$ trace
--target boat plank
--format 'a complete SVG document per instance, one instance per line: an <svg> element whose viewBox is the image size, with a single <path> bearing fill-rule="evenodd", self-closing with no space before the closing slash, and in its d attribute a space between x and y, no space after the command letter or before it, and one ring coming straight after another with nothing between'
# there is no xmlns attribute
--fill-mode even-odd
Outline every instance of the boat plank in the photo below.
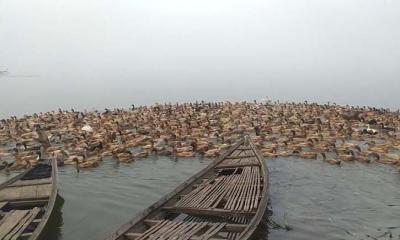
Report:
<svg viewBox="0 0 400 240"><path fill-rule="evenodd" d="M151 235L149 237L150 240L158 239L159 237L167 231L171 229L173 229L178 225L180 224L177 222L167 221L167 224L162 227L157 231L155 232Z"/></svg>
<svg viewBox="0 0 400 240"><path fill-rule="evenodd" d="M50 184L52 183L52 179L50 178L42 178L44 179L27 180L19 180L7 186L8 187L13 187L30 186L35 185Z"/></svg>
<svg viewBox="0 0 400 240"><path fill-rule="evenodd" d="M247 226L246 224L226 224L223 230L224 230L228 232L240 232L244 230ZM164 220L151 220L146 219L144 222L147 224L145 225L153 226L158 224ZM190 223L193 224L194 222L190 221L192 222L185 222L186 224ZM208 223L209 226L212 223Z"/></svg>
<svg viewBox="0 0 400 240"><path fill-rule="evenodd" d="M232 156L228 156L224 159L239 159L251 157L255 157L255 155L253 154L251 155L244 155Z"/></svg>
<svg viewBox="0 0 400 240"><path fill-rule="evenodd" d="M209 224L206 222L202 222L197 224L196 223L195 227L188 232L186 233L177 240L188 240L199 231L201 230Z"/></svg>
<svg viewBox="0 0 400 240"><path fill-rule="evenodd" d="M0 225L0 239L3 239L8 233L14 229L18 224L29 212L29 210L16 210L8 215L4 222Z"/></svg>
<svg viewBox="0 0 400 240"><path fill-rule="evenodd" d="M8 201L3 201L5 202L0 202L0 209L1 209L8 204Z"/></svg>
<svg viewBox="0 0 400 240"><path fill-rule="evenodd" d="M248 179L251 174L250 169L249 167L245 167L244 170L245 173L244 174L243 180L241 183L241 187L240 192L236 200L237 201L236 206L234 203L233 209L236 210L241 210L244 202L245 195L247 191L247 183Z"/></svg>
<svg viewBox="0 0 400 240"><path fill-rule="evenodd" d="M174 231L182 225L178 222L170 222L170 225L168 226L166 226L155 233L148 238L151 240L157 240L155 239L162 240L164 239L172 233L174 233Z"/></svg>
<svg viewBox="0 0 400 240"><path fill-rule="evenodd" d="M216 226L213 230L208 232L209 233L206 233L199 238L203 240L207 240L209 239L221 230L226 224L227 223L218 223L220 224L216 224Z"/></svg>
<svg viewBox="0 0 400 240"><path fill-rule="evenodd" d="M17 240L20 236L25 230L29 225L36 217L39 213L40 212L40 208L37 208L37 207L33 209L25 216L26 217L17 224L19 225L15 227L13 231L8 234L4 240Z"/></svg>
<svg viewBox="0 0 400 240"><path fill-rule="evenodd" d="M243 169L240 175L238 176L236 176L235 189L233 192L224 208L226 209L233 210L234 210L235 203L236 203L241 191L242 191L243 186L243 182L245 175L246 168L243 168Z"/></svg>
<svg viewBox="0 0 400 240"><path fill-rule="evenodd" d="M257 212L255 211L238 211L222 209L216 209L218 208L212 209L206 209L190 208L186 208L166 207L161 207L165 210L169 212L178 213L182 213L199 215L212 216L230 217L237 216L243 216L241 215L249 216L253 215Z"/></svg>
<svg viewBox="0 0 400 240"><path fill-rule="evenodd" d="M166 220L164 220L162 221L158 224L150 228L141 235L138 239L139 240L145 239L146 238L156 231L161 228L169 222ZM126 234L125 236L129 234L131 233Z"/></svg>

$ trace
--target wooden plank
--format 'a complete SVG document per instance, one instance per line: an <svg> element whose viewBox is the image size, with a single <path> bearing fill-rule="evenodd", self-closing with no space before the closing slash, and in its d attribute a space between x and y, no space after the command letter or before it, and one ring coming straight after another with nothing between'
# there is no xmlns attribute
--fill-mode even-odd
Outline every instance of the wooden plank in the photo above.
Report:
<svg viewBox="0 0 400 240"><path fill-rule="evenodd" d="M168 222L164 227L163 227L158 230L148 237L149 240L153 240L161 238L162 235L176 228L179 224L180 223L169 221Z"/></svg>
<svg viewBox="0 0 400 240"><path fill-rule="evenodd" d="M216 166L215 169L233 168L240 167L256 166L260 166L261 165L257 162L252 162L254 163L247 163L231 164L221 164Z"/></svg>
<svg viewBox="0 0 400 240"><path fill-rule="evenodd" d="M25 207L38 206L43 206L47 204L49 200L48 199L48 198L41 199L39 198L40 199L25 200L19 201L15 201L9 202L10 207L15 208Z"/></svg>
<svg viewBox="0 0 400 240"><path fill-rule="evenodd" d="M202 183L189 193L183 199L179 200L176 204L178 206L184 206L189 202L190 202L192 197L199 192L203 190L204 187L208 185L208 182L204 182Z"/></svg>
<svg viewBox="0 0 400 240"><path fill-rule="evenodd" d="M37 185L37 198L39 198L49 196L51 195L52 188L52 184L48 184L44 185Z"/></svg>
<svg viewBox="0 0 400 240"><path fill-rule="evenodd" d="M217 224L215 228L212 230L207 232L199 238L202 240L207 240L209 239L217 233L224 227L226 223L220 223L218 224Z"/></svg>
<svg viewBox="0 0 400 240"><path fill-rule="evenodd" d="M231 232L240 232L244 230L247 226L246 224L226 224L223 229L224 231ZM157 220L148 219L144 220L145 224L151 227L156 225L163 221L161 220ZM211 223L208 223L208 226L211 226ZM187 224L189 223L187 222L186 222L184 223ZM193 222L189 222L190 223L192 223Z"/></svg>
<svg viewBox="0 0 400 240"><path fill-rule="evenodd" d="M205 209L189 208L169 207L163 207L162 209L169 212L176 213L182 213L198 215L219 216L228 217L239 216L243 215L248 216L254 215L257 211L238 211L222 209Z"/></svg>
<svg viewBox="0 0 400 240"><path fill-rule="evenodd" d="M20 221L16 222L16 224L10 232L6 234L2 240L10 240L13 236L13 235L17 233L20 229L31 216L32 215L32 211L28 211L28 212Z"/></svg>
<svg viewBox="0 0 400 240"><path fill-rule="evenodd" d="M23 198L35 198L36 196L36 186L23 186L25 187L21 187L5 188L1 190L0 191L0 200L3 201L9 201L18 199Z"/></svg>
<svg viewBox="0 0 400 240"><path fill-rule="evenodd" d="M149 237L150 240L156 239L162 235L164 233L170 229L175 228L177 224L178 224L180 223L169 221L167 221L167 224L162 227L157 231L155 232L151 235Z"/></svg>
<svg viewBox="0 0 400 240"><path fill-rule="evenodd" d="M11 201L27 199L31 199L49 197L51 193L52 188L52 184L46 184L44 185L36 185L17 187L10 187L0 190L0 201Z"/></svg>
<svg viewBox="0 0 400 240"><path fill-rule="evenodd" d="M3 201L5 202L0 202L0 209L1 209L8 204L8 201Z"/></svg>
<svg viewBox="0 0 400 240"><path fill-rule="evenodd" d="M252 148L248 147L238 147L237 150L247 151L248 150L252 150Z"/></svg>
<svg viewBox="0 0 400 240"><path fill-rule="evenodd" d="M131 240L135 240L141 236L142 236L142 233L127 233L124 235L127 239Z"/></svg>
<svg viewBox="0 0 400 240"><path fill-rule="evenodd" d="M177 238L184 235L184 234L188 232L195 227L197 223L193 222L185 222L183 225L182 223L183 227L178 231L177 231L173 237L176 239Z"/></svg>
<svg viewBox="0 0 400 240"><path fill-rule="evenodd" d="M232 191L230 193L228 197L228 200L224 207L224 209L230 209L235 197L240 190L241 186L241 180L242 182L244 167L240 175L235 175L234 180L234 187ZM245 154L244 150L240 155L243 156L243 154Z"/></svg>
<svg viewBox="0 0 400 240"><path fill-rule="evenodd" d="M210 207L215 200L221 195L225 188L227 188L226 183L229 179L230 176L223 176L223 178L214 189L215 190L211 193L209 195L203 202L204 203L198 206L200 208L206 208Z"/></svg>
<svg viewBox="0 0 400 240"><path fill-rule="evenodd" d="M235 168L235 169L232 175L229 176L227 181L227 185L224 192L222 192L215 202L214 205L211 206L211 208L216 208L222 200L228 197L230 192L231 192L234 187L235 186L233 182L235 178L235 173L237 172L238 168Z"/></svg>
<svg viewBox="0 0 400 240"><path fill-rule="evenodd" d="M181 232L185 230L189 226L191 226L187 223L181 222L175 222L178 223L174 226L173 230L172 228L168 231L165 232L162 236L157 239L161 240L168 239L171 237L177 236L179 232Z"/></svg>
<svg viewBox="0 0 400 240"><path fill-rule="evenodd" d="M253 168L251 166L250 171L250 175L248 179L246 191L244 195L244 200L243 209L244 211L248 211L249 209L249 203L251 198L252 182L254 176L253 172Z"/></svg>
<svg viewBox="0 0 400 240"><path fill-rule="evenodd" d="M7 216L7 218L0 226L0 239L2 239L11 231L12 231L15 226L24 218L27 213L28 215L29 210L17 210L13 212L12 211L11 215Z"/></svg>
<svg viewBox="0 0 400 240"><path fill-rule="evenodd" d="M52 183L52 179L50 178L44 178L44 179L26 180L19 180L7 186L8 187L15 187L28 186L37 185L50 184Z"/></svg>
<svg viewBox="0 0 400 240"><path fill-rule="evenodd" d="M167 224L168 224L169 221L165 220L163 221L162 221L158 224L149 229L142 234L138 239L139 240L145 239L146 238L152 234L153 233L157 231L161 228ZM127 234L124 235L127 236Z"/></svg>
<svg viewBox="0 0 400 240"><path fill-rule="evenodd" d="M257 183L257 177L258 167L254 167L253 170L253 176L251 184L250 198L249 199L248 206L248 210L254 209L253 208L254 204L254 200L256 191Z"/></svg>
<svg viewBox="0 0 400 240"><path fill-rule="evenodd" d="M239 159L243 158L256 157L254 154L252 155L246 155L232 156L228 156L224 159Z"/></svg>
<svg viewBox="0 0 400 240"><path fill-rule="evenodd" d="M186 233L177 240L187 240L189 239L199 231L201 230L209 224L206 222L202 222L200 223L195 225L195 227L188 232Z"/></svg>
<svg viewBox="0 0 400 240"><path fill-rule="evenodd" d="M6 220L9 216L11 216L12 213L16 211L14 210L9 211L11 212L2 212L3 217L1 218L0 223L0 228L1 226Z"/></svg>
<svg viewBox="0 0 400 240"><path fill-rule="evenodd" d="M235 182L235 189L236 190L232 191L232 194L227 202L227 203L224 208L224 209L233 210L238 197L239 197L241 190L242 192L243 184L243 180L245 176L246 170L246 168L244 168L239 176L236 176L237 180Z"/></svg>
<svg viewBox="0 0 400 240"><path fill-rule="evenodd" d="M235 199L235 203L233 205L233 209L236 210L241 210L244 201L243 200L245 193L247 189L247 182L248 178L250 175L251 174L249 170L251 169L249 167L245 167L243 171L244 172L244 176L241 182L240 183L241 186L239 194Z"/></svg>
<svg viewBox="0 0 400 240"><path fill-rule="evenodd" d="M253 208L256 208L257 210L260 195L261 189L261 178L259 174L259 171L257 171L257 187L256 196L254 200L254 204Z"/></svg>
<svg viewBox="0 0 400 240"><path fill-rule="evenodd" d="M33 233L29 232L31 233L24 233L20 235L22 239L23 238L30 238L28 237L32 236Z"/></svg>
<svg viewBox="0 0 400 240"><path fill-rule="evenodd" d="M9 235L3 240L17 240L19 237L23 232L36 217L39 212L40 212L40 208L34 208L27 214L25 218L21 221L20 222L17 227L15 227L13 231L9 233Z"/></svg>

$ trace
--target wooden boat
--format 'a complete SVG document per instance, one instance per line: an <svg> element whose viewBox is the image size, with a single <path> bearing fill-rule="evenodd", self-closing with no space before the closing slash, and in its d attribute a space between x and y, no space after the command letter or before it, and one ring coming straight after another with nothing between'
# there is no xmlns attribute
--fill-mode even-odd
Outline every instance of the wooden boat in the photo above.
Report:
<svg viewBox="0 0 400 240"><path fill-rule="evenodd" d="M268 170L261 155L249 138L245 137L233 146L218 159L179 186L173 191L135 217L110 236L107 240L127 240L166 239L183 240L228 239L241 240L250 238L258 226L267 208L268 196Z"/></svg>
<svg viewBox="0 0 400 240"><path fill-rule="evenodd" d="M57 164L55 160L44 163L39 163L32 168L0 185L0 213L1 217L0 224L0 240L34 240L38 239L46 225L54 207L57 195Z"/></svg>

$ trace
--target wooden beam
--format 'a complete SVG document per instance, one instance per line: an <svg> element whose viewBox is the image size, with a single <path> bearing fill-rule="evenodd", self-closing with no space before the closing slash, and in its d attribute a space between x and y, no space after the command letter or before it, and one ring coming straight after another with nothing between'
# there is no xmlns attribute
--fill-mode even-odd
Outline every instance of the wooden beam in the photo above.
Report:
<svg viewBox="0 0 400 240"><path fill-rule="evenodd" d="M237 211L221 209L207 209L189 208L169 207L162 207L163 210L174 213L182 213L196 215L220 216L229 217L231 217L251 216L256 214L256 211Z"/></svg>
<svg viewBox="0 0 400 240"><path fill-rule="evenodd" d="M9 205L14 208L17 207L37 206L43 206L47 204L48 203L48 199L33 199L31 200L15 201L9 202Z"/></svg>
<svg viewBox="0 0 400 240"><path fill-rule="evenodd" d="M260 164L255 162L253 163L249 163L233 164L221 164L216 166L215 169L232 168L240 167L253 166L260 166Z"/></svg>
<svg viewBox="0 0 400 240"><path fill-rule="evenodd" d="M224 231L231 232L241 232L249 225L241 224L226 224L222 230ZM144 220L144 223L150 227L151 227L161 222L161 220L157 220L148 219ZM212 223L209 223L208 226L212 226Z"/></svg>
<svg viewBox="0 0 400 240"><path fill-rule="evenodd" d="M124 235L127 239L132 240L134 240L140 237L141 235L142 237L142 233L127 233Z"/></svg>
<svg viewBox="0 0 400 240"><path fill-rule="evenodd" d="M241 156L228 156L224 158L227 159L237 159L244 158L248 158L257 157L254 155L243 155Z"/></svg>
<svg viewBox="0 0 400 240"><path fill-rule="evenodd" d="M241 150L245 151L250 150L254 150L252 148L248 147L239 147L235 150Z"/></svg>
<svg viewBox="0 0 400 240"><path fill-rule="evenodd" d="M126 239L133 240L135 240L142 236L142 233L127 233L124 235ZM191 240L197 240L201 239L201 237L197 237L195 236L188 239ZM208 240L227 240L224 238L211 238Z"/></svg>
<svg viewBox="0 0 400 240"><path fill-rule="evenodd" d="M36 180L27 180L23 181L21 180L7 186L7 188L14 187L28 186L41 185L48 184L52 184L52 181L47 179L40 179L42 181ZM44 182L43 180L45 180Z"/></svg>
<svg viewBox="0 0 400 240"><path fill-rule="evenodd" d="M3 202L0 202L0 209L1 209L9 203L6 201Z"/></svg>
<svg viewBox="0 0 400 240"><path fill-rule="evenodd" d="M24 233L20 235L21 238L28 237L29 237L34 233L31 232L29 233Z"/></svg>

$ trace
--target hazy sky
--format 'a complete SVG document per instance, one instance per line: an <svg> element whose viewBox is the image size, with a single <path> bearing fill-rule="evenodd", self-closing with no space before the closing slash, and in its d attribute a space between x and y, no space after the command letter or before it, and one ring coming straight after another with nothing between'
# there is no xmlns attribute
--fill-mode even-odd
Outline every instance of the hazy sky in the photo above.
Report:
<svg viewBox="0 0 400 240"><path fill-rule="evenodd" d="M135 0L0 0L0 70L9 70L8 76L0 76L0 117L56 109L60 107L82 109L128 106L132 103L141 104L198 100L245 100L260 99L268 96L273 99L302 101L307 99L313 101L371 105L400 108L400 0L241 0Z"/></svg>

